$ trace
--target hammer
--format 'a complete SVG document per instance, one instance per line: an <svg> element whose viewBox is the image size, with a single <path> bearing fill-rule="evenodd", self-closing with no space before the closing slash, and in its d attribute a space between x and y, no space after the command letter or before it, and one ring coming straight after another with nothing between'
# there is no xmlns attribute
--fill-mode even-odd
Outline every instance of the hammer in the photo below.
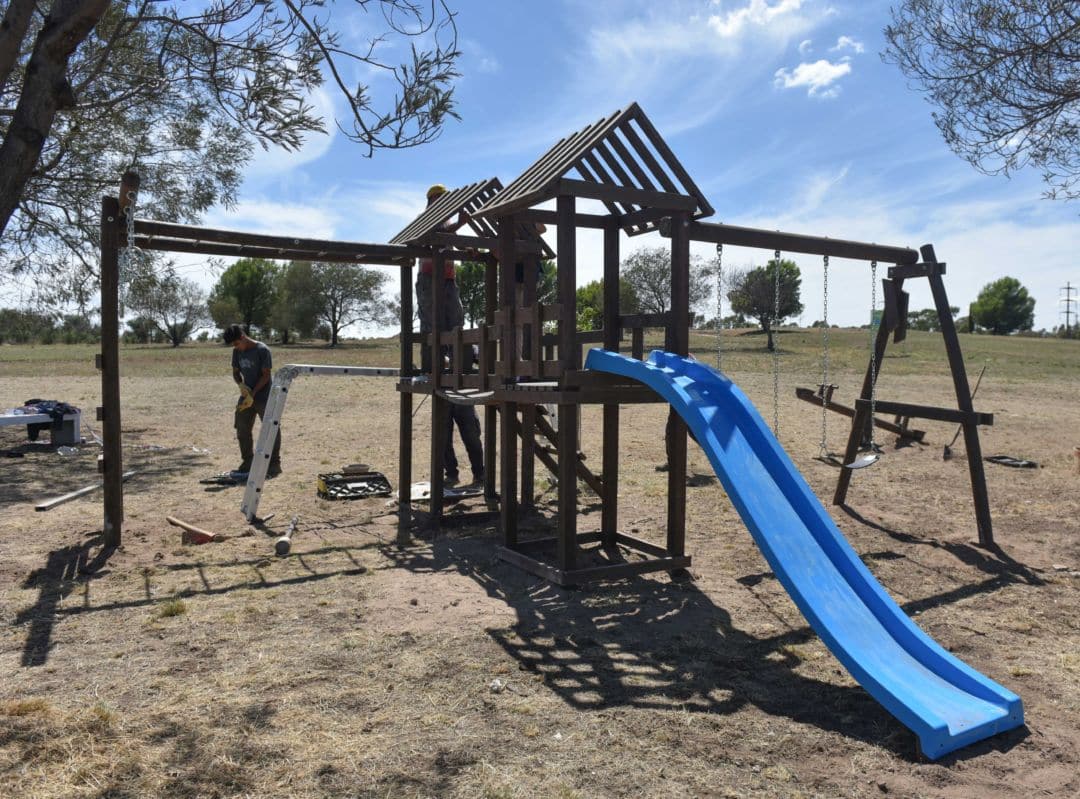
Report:
<svg viewBox="0 0 1080 799"><path fill-rule="evenodd" d="M290 553L291 549L291 539L298 525L298 516L294 516L285 534L278 538L275 542L275 553L279 556L284 556Z"/></svg>

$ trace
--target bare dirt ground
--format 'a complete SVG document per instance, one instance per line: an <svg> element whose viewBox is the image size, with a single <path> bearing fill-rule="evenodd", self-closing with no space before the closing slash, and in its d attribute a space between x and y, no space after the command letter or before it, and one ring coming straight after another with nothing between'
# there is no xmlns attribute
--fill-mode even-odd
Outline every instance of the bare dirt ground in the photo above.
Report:
<svg viewBox="0 0 1080 799"><path fill-rule="evenodd" d="M101 494L35 514L33 503L94 481L95 446L66 458L47 445L27 445L19 428L0 428L0 447L22 450L25 457L0 462L0 794L14 797L956 797L1068 797L1080 795L1080 479L1072 448L1080 443L1076 378L985 384L975 405L997 417L983 435L983 451L1036 459L1037 471L986 465L999 551L978 548L962 439L947 463L941 453L956 428L927 421L926 444L894 450L889 436L882 463L855 475L847 509L825 505L870 569L919 625L966 662L1022 696L1028 725L932 763L918 759L913 736L860 688L811 632L755 547L701 454L692 443L687 545L695 581L680 583L655 575L575 590L561 590L495 559L492 526L461 526L432 535L417 512L411 547L395 546L396 510L383 499L328 503L315 497L315 475L361 460L397 479L397 395L390 380L301 378L293 387L283 428L285 474L268 484L259 513L277 513L265 533L246 526L239 510L242 489L199 486L197 478L235 466L230 384L218 373L207 377L124 378L125 467L139 472L126 487L124 546L103 562L100 556ZM664 540L663 405L625 410L620 524L629 533ZM781 440L821 499L830 500L837 472L814 460L822 421L817 409L795 400L793 378L781 384ZM890 399L951 404L948 378L882 379ZM49 394L92 411L100 391L96 377L48 378ZM167 514L233 537L220 544L184 547ZM17 376L0 381L0 408L41 394L41 379ZM771 419L772 379L735 371L732 376ZM416 480L427 479L427 404L416 414ZM599 468L600 411L590 409L583 420L584 450ZM300 518L292 555L276 559L272 543L294 514ZM580 531L599 527L599 506L583 492ZM555 496L538 465L541 511ZM839 450L847 430L834 415L829 440ZM858 378L840 374L848 401Z"/></svg>

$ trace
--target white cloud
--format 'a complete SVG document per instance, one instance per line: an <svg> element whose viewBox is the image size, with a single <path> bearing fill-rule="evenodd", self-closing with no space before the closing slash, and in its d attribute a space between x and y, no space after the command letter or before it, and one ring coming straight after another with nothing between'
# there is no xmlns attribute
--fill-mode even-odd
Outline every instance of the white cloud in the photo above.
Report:
<svg viewBox="0 0 1080 799"><path fill-rule="evenodd" d="M838 39L836 45L830 48L830 52L838 52L846 50L850 50L857 54L862 54L865 50L864 44L850 36L842 35Z"/></svg>
<svg viewBox="0 0 1080 799"><path fill-rule="evenodd" d="M748 5L722 14L711 15L706 22L711 29L722 38L734 38L743 35L747 28L754 26L767 27L779 21L786 15L792 14L801 8L803 0L781 0L772 6L765 0L752 0ZM714 0L715 5L720 4Z"/></svg>
<svg viewBox="0 0 1080 799"><path fill-rule="evenodd" d="M227 212L219 211L211 215L206 224L210 227L221 227L253 233L281 235L303 231L304 238L332 238L338 221L337 213L329 208L318 205L257 200L253 201L242 201Z"/></svg>
<svg viewBox="0 0 1080 799"><path fill-rule="evenodd" d="M804 39L798 46L798 51L800 55L805 55L812 50L812 39Z"/></svg>
<svg viewBox="0 0 1080 799"><path fill-rule="evenodd" d="M808 96L829 99L835 98L839 92L839 87L832 84L852 71L850 63L845 59L835 63L823 59L810 63L801 63L792 70L782 68L776 71L774 78L774 86L786 89L807 87Z"/></svg>

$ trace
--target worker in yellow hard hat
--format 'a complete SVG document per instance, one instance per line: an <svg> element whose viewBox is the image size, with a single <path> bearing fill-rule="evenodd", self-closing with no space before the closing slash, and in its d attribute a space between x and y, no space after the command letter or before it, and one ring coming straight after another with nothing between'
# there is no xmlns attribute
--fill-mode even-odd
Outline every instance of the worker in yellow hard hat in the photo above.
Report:
<svg viewBox="0 0 1080 799"><path fill-rule="evenodd" d="M438 326L432 324L432 293L440 287L440 281L434 278L434 258L428 257L420 260L416 284L417 309L420 320L420 332L425 334L436 328L441 332L447 332L464 325L464 311L455 277L455 260L445 261L441 284L442 291L441 316ZM456 424L468 454L474 485L484 482L484 460L479 419L473 406L448 403L449 427L444 450L443 467L448 485L455 485L460 480L459 465L453 445L453 429ZM453 233L469 221L469 214L462 208L456 222L447 219L439 228L440 232ZM428 207L449 191L444 184L433 184L426 193ZM421 350L421 372L429 374L433 366L430 347L425 344ZM433 368L439 368L451 355L449 348L442 347Z"/></svg>

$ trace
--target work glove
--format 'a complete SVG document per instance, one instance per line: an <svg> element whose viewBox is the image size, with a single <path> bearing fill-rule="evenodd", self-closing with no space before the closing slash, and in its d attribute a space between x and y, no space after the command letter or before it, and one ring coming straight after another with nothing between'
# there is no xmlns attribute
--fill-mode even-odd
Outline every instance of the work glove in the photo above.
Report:
<svg viewBox="0 0 1080 799"><path fill-rule="evenodd" d="M254 398L251 389L244 384L240 384L239 386L241 394L236 407L236 411L244 411L251 407L254 403Z"/></svg>

